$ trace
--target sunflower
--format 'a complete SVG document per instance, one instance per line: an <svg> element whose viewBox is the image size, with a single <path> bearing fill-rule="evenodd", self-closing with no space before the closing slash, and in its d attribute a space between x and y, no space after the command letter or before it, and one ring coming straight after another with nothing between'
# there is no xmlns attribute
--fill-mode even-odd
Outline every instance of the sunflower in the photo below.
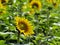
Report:
<svg viewBox="0 0 60 45"><path fill-rule="evenodd" d="M55 8L58 7L58 3L57 2L53 2L53 5Z"/></svg>
<svg viewBox="0 0 60 45"><path fill-rule="evenodd" d="M36 9L40 10L42 6L41 7L41 2L38 0L33 0L30 2L30 6L32 9Z"/></svg>
<svg viewBox="0 0 60 45"><path fill-rule="evenodd" d="M17 29L26 36L33 34L34 34L33 30L33 26L31 24L27 19L23 18L21 18L17 16L16 18L15 16L16 25Z"/></svg>
<svg viewBox="0 0 60 45"><path fill-rule="evenodd" d="M0 4L2 5L2 8L6 9L6 3L8 3L8 0L0 0Z"/></svg>

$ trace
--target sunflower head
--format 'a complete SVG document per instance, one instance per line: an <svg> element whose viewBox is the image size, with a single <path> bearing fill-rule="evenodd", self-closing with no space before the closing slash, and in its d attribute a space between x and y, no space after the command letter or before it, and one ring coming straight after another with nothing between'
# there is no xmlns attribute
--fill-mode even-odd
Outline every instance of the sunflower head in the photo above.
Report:
<svg viewBox="0 0 60 45"><path fill-rule="evenodd" d="M54 2L53 5L55 8L58 7L58 3L56 2Z"/></svg>
<svg viewBox="0 0 60 45"><path fill-rule="evenodd" d="M32 0L34 1L31 1L30 5L32 9L36 9L40 10L41 8L41 2L36 0Z"/></svg>
<svg viewBox="0 0 60 45"><path fill-rule="evenodd" d="M34 34L33 29L33 27L27 19L18 17L15 17L16 25L17 29L26 36L33 34Z"/></svg>
<svg viewBox="0 0 60 45"><path fill-rule="evenodd" d="M8 4L8 0L0 0L0 2L4 7L7 2Z"/></svg>

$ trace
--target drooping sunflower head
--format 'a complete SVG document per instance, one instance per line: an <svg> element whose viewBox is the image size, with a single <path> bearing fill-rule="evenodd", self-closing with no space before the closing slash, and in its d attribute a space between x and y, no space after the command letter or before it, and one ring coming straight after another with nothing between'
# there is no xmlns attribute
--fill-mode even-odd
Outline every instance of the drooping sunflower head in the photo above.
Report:
<svg viewBox="0 0 60 45"><path fill-rule="evenodd" d="M41 2L37 0L32 0L30 4L30 5L32 9L36 9L40 10L41 8Z"/></svg>
<svg viewBox="0 0 60 45"><path fill-rule="evenodd" d="M17 29L26 36L33 34L34 34L33 30L33 26L31 24L27 19L18 17L15 17L16 25Z"/></svg>

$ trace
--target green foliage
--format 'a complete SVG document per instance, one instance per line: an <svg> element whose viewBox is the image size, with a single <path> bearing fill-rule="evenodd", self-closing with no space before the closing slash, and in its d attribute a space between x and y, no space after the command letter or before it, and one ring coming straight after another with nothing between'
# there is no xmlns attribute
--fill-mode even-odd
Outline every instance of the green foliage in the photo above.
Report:
<svg viewBox="0 0 60 45"><path fill-rule="evenodd" d="M14 45L12 44L17 45L21 45L19 44L26 45L60 45L60 4L58 4L58 7L56 8L50 3L49 3L45 0L38 0L42 3L42 7L40 11L39 9L39 11L35 9L33 14L29 14L29 12L33 9L30 8L30 4L29 6L31 0L9 0L7 4L6 2L6 13L1 14L1 11L5 11L0 8L0 45ZM21 33L19 34L15 24L15 19L14 21L15 16L24 17L30 21L34 27L34 32L35 34L28 37L24 36L23 32L21 35ZM60 3L60 1L57 0L57 4L58 3Z"/></svg>

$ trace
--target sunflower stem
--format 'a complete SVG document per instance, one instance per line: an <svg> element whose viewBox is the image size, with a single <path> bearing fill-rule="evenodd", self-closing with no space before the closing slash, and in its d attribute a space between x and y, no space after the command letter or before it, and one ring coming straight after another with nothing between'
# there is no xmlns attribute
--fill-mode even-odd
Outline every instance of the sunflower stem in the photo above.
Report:
<svg viewBox="0 0 60 45"><path fill-rule="evenodd" d="M17 40L19 44L20 33L18 30L18 39Z"/></svg>
<svg viewBox="0 0 60 45"><path fill-rule="evenodd" d="M47 25L49 29L50 24L49 26L49 21L50 11L49 12L47 15Z"/></svg>
<svg viewBox="0 0 60 45"><path fill-rule="evenodd" d="M18 30L17 40L17 44L21 43L19 41L20 36L20 32L16 27L17 32Z"/></svg>

